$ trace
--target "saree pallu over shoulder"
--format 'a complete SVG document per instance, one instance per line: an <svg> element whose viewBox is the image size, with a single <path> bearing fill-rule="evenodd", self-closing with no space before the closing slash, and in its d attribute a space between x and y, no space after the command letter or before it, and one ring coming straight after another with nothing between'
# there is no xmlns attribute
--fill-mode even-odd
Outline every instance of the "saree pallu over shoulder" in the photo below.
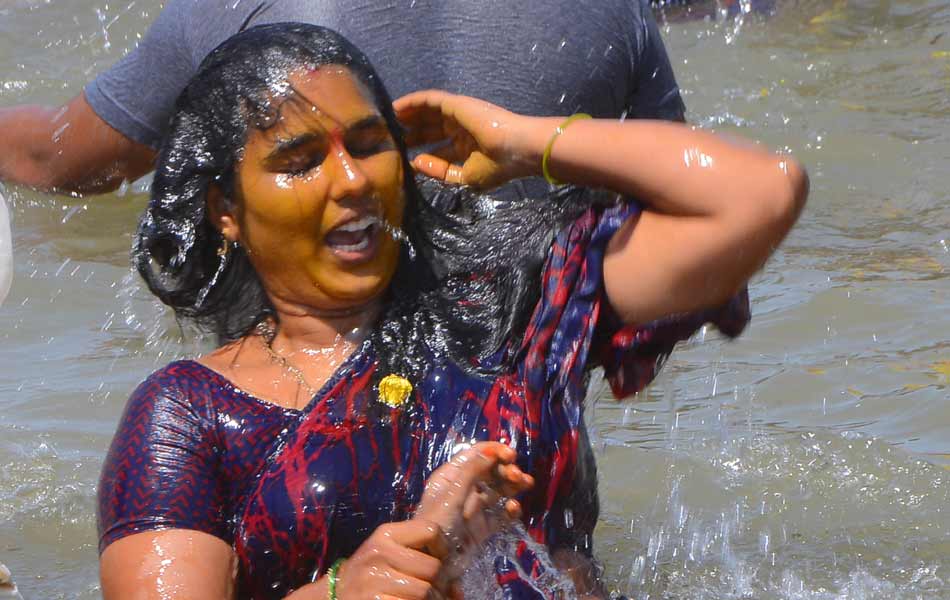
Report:
<svg viewBox="0 0 950 600"><path fill-rule="evenodd" d="M422 460L422 438L415 433L429 420L421 402L403 416L397 409L387 409L388 415L378 416L379 410L368 410L373 399L371 382L376 366L372 353L365 344L312 401L305 418L299 424L283 431L255 486L255 490L239 514L235 546L241 558L241 597L260 598L280 598L325 571L336 557L350 555L379 523L404 519L419 499L412 493L423 486L411 479L423 476L417 464Z"/></svg>

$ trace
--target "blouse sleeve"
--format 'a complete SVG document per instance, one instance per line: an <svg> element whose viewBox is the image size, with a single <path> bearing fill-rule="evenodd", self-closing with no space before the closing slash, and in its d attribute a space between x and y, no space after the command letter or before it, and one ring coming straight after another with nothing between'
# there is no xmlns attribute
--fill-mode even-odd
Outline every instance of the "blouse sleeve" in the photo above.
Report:
<svg viewBox="0 0 950 600"><path fill-rule="evenodd" d="M729 337L739 336L750 318L748 296L745 289L720 308L673 316L642 325L625 325L611 309L603 286L603 259L609 241L625 221L641 210L634 201L603 208L591 208L557 237L543 275L542 297L528 333L528 364L544 361L546 369L536 369L538 379L529 383L542 386L542 376L556 388L567 389L566 378L577 378L594 366L602 366L615 397L622 398L640 391L652 381L678 342L689 338L706 323L712 323Z"/></svg>
<svg viewBox="0 0 950 600"><path fill-rule="evenodd" d="M193 397L191 386L177 375L174 363L152 375L135 390L129 400L103 467L98 493L100 552L113 542L123 537L140 532L167 529L188 529L202 531L227 540L227 528L218 488L214 480L217 462L215 448L213 420Z"/></svg>

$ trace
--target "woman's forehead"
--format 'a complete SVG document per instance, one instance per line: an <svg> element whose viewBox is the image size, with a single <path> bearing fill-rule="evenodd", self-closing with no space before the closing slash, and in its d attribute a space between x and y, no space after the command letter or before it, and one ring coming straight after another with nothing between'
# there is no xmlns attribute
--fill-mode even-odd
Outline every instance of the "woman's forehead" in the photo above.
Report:
<svg viewBox="0 0 950 600"><path fill-rule="evenodd" d="M349 125L364 121L367 117L380 114L372 94L364 83L354 76L348 68L340 65L325 65L316 69L300 70L290 75L289 82L293 90L295 103L298 107L301 116L317 117L325 126L331 123L344 129Z"/></svg>
<svg viewBox="0 0 950 600"><path fill-rule="evenodd" d="M327 65L314 69L299 69L285 79L280 101L275 102L275 119L267 126L260 128L251 128L242 155L246 154L261 158L273 156L292 148L304 147L319 141L346 135L350 130L380 127L389 128L368 87L346 67L338 65Z"/></svg>

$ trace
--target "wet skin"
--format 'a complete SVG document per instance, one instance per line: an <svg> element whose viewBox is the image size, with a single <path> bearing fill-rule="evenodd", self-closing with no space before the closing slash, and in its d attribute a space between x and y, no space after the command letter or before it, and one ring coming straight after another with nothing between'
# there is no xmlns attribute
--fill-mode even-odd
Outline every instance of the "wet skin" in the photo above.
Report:
<svg viewBox="0 0 950 600"><path fill-rule="evenodd" d="M389 285L399 257L399 242L387 231L400 228L405 204L402 161L391 134L369 91L346 68L331 66L292 75L289 79L294 92L280 107L277 124L263 131L251 128L242 159L237 169L237 203L217 202L212 212L226 238L243 245L270 296L321 311L357 311L377 299Z"/></svg>

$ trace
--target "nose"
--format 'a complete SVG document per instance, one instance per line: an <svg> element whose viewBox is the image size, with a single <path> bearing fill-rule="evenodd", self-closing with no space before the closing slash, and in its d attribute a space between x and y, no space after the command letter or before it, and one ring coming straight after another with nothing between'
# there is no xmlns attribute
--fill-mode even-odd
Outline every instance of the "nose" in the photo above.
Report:
<svg viewBox="0 0 950 600"><path fill-rule="evenodd" d="M356 197L364 195L369 191L370 183L363 170L360 161L354 158L344 149L340 148L329 158L332 165L330 195L335 200L341 200L348 197Z"/></svg>

